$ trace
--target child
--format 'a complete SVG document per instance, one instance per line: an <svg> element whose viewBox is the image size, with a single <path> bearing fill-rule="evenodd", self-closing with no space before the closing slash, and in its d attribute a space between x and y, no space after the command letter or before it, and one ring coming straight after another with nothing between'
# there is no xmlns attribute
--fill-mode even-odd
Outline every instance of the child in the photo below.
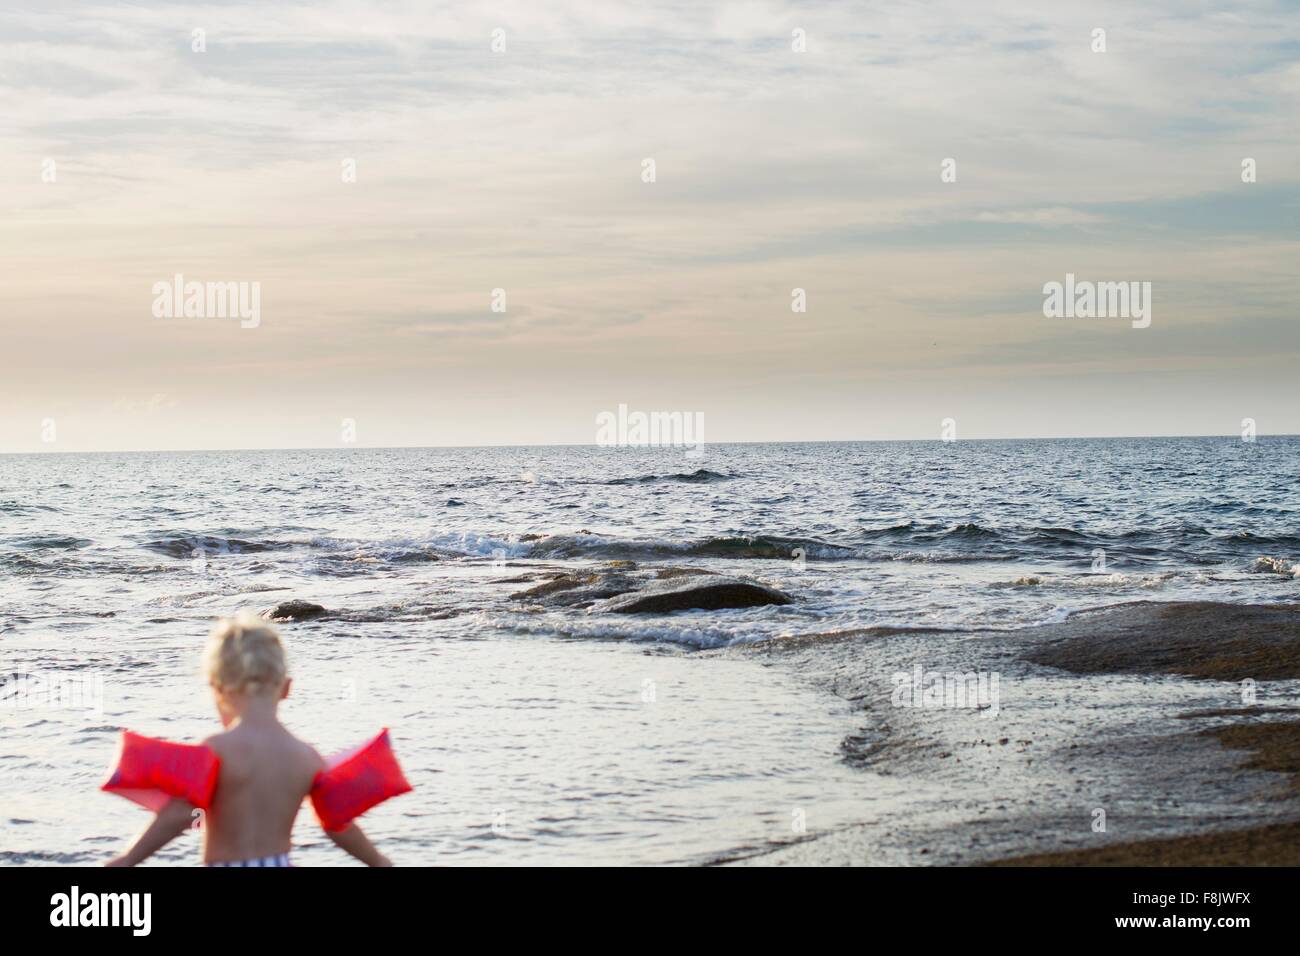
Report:
<svg viewBox="0 0 1300 956"><path fill-rule="evenodd" d="M203 823L204 863L210 866L290 866L291 831L297 814L324 762L314 749L291 734L277 719L277 707L290 690L283 648L277 632L267 623L250 615L219 621L213 630L205 656L207 674L224 730L203 742L221 759L212 805ZM191 826L195 807L185 799L173 798L159 811L153 823L127 852L109 862L109 866L132 866L144 860ZM327 832L334 843L359 860L371 866L390 866L391 862L376 849L354 822L338 833Z"/></svg>

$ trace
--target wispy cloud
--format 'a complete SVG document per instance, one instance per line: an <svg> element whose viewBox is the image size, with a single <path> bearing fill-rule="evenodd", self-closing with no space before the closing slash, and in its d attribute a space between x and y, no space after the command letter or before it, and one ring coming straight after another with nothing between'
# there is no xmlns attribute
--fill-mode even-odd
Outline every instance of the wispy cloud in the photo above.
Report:
<svg viewBox="0 0 1300 956"><path fill-rule="evenodd" d="M1069 271L1158 282L1158 316L1145 362L1177 370L1222 348L1222 401L1276 399L1295 387L1273 371L1296 342L1275 332L1294 316L1300 172L1300 21L1287 3L1090 3L1087 12L1022 0L844 3L506 3L497 5L145 3L52 3L0 11L0 156L6 212L0 235L7 276L0 293L8 342L0 447L28 447L43 408L59 405L107 444L194 442L127 416L89 421L111 396L162 393L249 444L300 444L287 422L349 402L385 417L366 433L392 443L586 439L590 408L623 386L656 407L711 403L714 436L764 437L778 401L753 385L812 377L819 385L790 396L819 433L868 436L904 427L877 407L863 376L913 377L938 407L972 400L985 385L970 368L997 366L1005 378L1064 366L1089 376L1112 348L1115 369L1131 365L1131 338L1054 327L1037 312L1042 284ZM261 281L265 319L255 333L213 323L161 325L149 315L149 284L179 271L198 279ZM414 409L476 397L453 429ZM1084 422L1088 414L1060 383L1039 401ZM203 373L242 384L236 403L211 394ZM809 313L790 313L791 288L808 289ZM489 311L492 289L508 290L508 312ZM1258 183L1240 181L1243 158L1256 160ZM494 396L532 394L525 411ZM655 159L656 182L641 181L642 159ZM1091 50L1094 29L1106 30L1106 53ZM1266 371L1252 379L1240 365L1254 357ZM355 161L357 182L341 181L343 161ZM956 182L940 181L946 158L955 160ZM793 30L805 33L807 52L792 51Z"/></svg>

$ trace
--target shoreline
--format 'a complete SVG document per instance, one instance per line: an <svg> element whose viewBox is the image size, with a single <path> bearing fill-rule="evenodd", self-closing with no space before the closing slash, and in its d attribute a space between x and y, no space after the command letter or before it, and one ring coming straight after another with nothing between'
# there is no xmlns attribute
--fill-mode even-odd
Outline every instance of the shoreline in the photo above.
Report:
<svg viewBox="0 0 1300 956"><path fill-rule="evenodd" d="M1145 641L1128 630L1089 642L1072 637L1030 655L1034 660L1075 672L1184 674L1205 680L1252 681L1288 680L1300 677L1300 608L1295 605L1232 605L1198 601L1155 609L1156 619L1166 625ZM1226 830L1212 829L1169 838L1134 841L1103 847L1027 855L992 861L991 866L1300 866L1300 825L1300 821ZM1288 777L1277 795L1263 795L1261 799L1294 799L1300 795L1300 719L1255 721L1264 715L1285 713L1292 708L1255 706L1179 715L1181 719L1240 718L1252 722L1235 722L1198 731L1198 735L1215 739L1226 749L1240 755L1239 767L1279 773ZM1230 636L1220 637L1223 628L1230 630Z"/></svg>
<svg viewBox="0 0 1300 956"><path fill-rule="evenodd" d="M780 661L859 708L864 727L842 744L842 759L863 771L906 780L916 799L881 811L870 821L715 861L722 864L1051 866L1300 865L1300 705L1293 682L1300 680L1300 603L1238 604L1212 602L1139 602L1077 612L1061 622L1012 631L866 633L754 645L750 653ZM1001 706L996 716L955 708L920 710L892 706L889 677L919 664L930 670L993 671L1002 677Z"/></svg>

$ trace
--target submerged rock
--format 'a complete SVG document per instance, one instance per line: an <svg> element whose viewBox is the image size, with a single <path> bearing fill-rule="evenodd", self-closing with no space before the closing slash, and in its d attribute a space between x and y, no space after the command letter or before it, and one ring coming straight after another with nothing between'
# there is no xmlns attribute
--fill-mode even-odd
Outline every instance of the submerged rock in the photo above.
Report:
<svg viewBox="0 0 1300 956"><path fill-rule="evenodd" d="M320 605L300 600L290 600L278 604L261 612L261 617L274 622L289 622L314 619L328 615L329 611Z"/></svg>
<svg viewBox="0 0 1300 956"><path fill-rule="evenodd" d="M523 591L512 594L510 598L548 606L571 607L587 607L599 601L635 590L638 586L637 580L623 573L574 572L560 574L545 582Z"/></svg>
<svg viewBox="0 0 1300 956"><path fill-rule="evenodd" d="M703 569L702 568L664 568L656 571L656 577L661 580L675 579L686 576L691 576L717 573Z"/></svg>
<svg viewBox="0 0 1300 956"><path fill-rule="evenodd" d="M511 594L511 599L548 607L585 608L592 612L627 613L664 613L677 610L696 609L710 610L788 604L793 600L789 595L750 579L722 575L700 568L669 568L639 570L630 562L611 562L606 569L558 573L531 588Z"/></svg>
<svg viewBox="0 0 1300 956"><path fill-rule="evenodd" d="M665 613L679 610L698 609L709 610L743 608L767 605L785 605L792 602L792 598L783 592L749 579L708 574L666 576L642 589L610 598L596 604L590 610L594 612L626 613Z"/></svg>
<svg viewBox="0 0 1300 956"><path fill-rule="evenodd" d="M1029 632L1035 639L1024 655L1027 660L1077 674L1169 674L1224 681L1259 680L1288 680L1300 678L1300 606L1231 604L1204 601L1198 602L1141 602L1097 612L1074 615L1064 622L1042 626Z"/></svg>

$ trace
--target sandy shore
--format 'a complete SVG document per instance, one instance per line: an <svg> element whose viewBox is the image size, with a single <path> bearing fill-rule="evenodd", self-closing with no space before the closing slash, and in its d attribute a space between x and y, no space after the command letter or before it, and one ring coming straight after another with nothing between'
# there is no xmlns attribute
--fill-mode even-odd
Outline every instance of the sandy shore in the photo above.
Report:
<svg viewBox="0 0 1300 956"><path fill-rule="evenodd" d="M1131 842L1102 848L1030 855L991 862L994 866L1300 866L1300 823L1289 823L1163 839Z"/></svg>
<svg viewBox="0 0 1300 956"><path fill-rule="evenodd" d="M1059 624L1011 632L953 633L869 631L765 644L752 650L790 666L862 709L863 733L844 742L842 758L864 770L864 794L871 794L870 775L907 779L915 799L874 809L875 820L722 862L812 864L997 865L1300 865L1300 623L1300 606L1144 602L1077 614ZM998 713L983 710L901 708L891 699L892 677L919 664L928 670L993 671L1002 677Z"/></svg>
<svg viewBox="0 0 1300 956"><path fill-rule="evenodd" d="M1101 617L1084 616L1073 623L1080 632L1063 636L1028 654L1029 659L1075 673L1161 673L1228 681L1271 681L1300 678L1300 606L1236 606L1207 603L1144 606L1115 610ZM1059 866L1300 865L1300 821L1126 843L1104 847L1014 857L992 865ZM1287 775L1287 784L1274 797L1289 799L1300 794L1300 720L1259 722L1262 716L1287 714L1290 708L1254 706L1181 714L1185 719L1222 718L1232 722L1198 732L1241 754L1239 767ZM1091 625L1105 622L1105 630L1098 634Z"/></svg>
<svg viewBox="0 0 1300 956"><path fill-rule="evenodd" d="M1130 842L1099 848L1030 855L995 861L991 865L1014 866L1110 866L1267 865L1300 866L1300 821L1163 839ZM1300 719L1282 722L1236 723L1199 732L1218 740L1225 748L1242 753L1240 767L1285 774L1289 780L1276 796L1288 799L1300 795ZM1249 709L1189 716L1229 716L1250 719L1255 716Z"/></svg>

